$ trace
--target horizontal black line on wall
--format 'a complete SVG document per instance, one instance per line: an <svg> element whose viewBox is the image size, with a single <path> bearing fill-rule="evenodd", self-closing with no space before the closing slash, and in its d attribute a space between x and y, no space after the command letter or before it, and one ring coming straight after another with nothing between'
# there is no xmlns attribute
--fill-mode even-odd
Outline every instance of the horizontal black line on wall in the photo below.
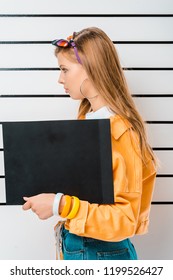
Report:
<svg viewBox="0 0 173 280"><path fill-rule="evenodd" d="M173 17L173 14L0 14L0 17Z"/></svg>
<svg viewBox="0 0 173 280"><path fill-rule="evenodd" d="M121 69L124 69L122 70L135 71L172 71L173 69L173 67L125 67Z"/></svg>
<svg viewBox="0 0 173 280"><path fill-rule="evenodd" d="M111 41L115 44L173 44L173 41Z"/></svg>
<svg viewBox="0 0 173 280"><path fill-rule="evenodd" d="M0 68L0 71L59 71L60 69L61 68L51 67L35 67L19 68L13 67L15 68ZM121 68L126 71L172 71L173 69L173 67L128 67L130 68L126 67Z"/></svg>
<svg viewBox="0 0 173 280"><path fill-rule="evenodd" d="M173 149L173 147L153 147L153 150L158 151L172 151Z"/></svg>
<svg viewBox="0 0 173 280"><path fill-rule="evenodd" d="M146 121L146 123L151 124L173 124L173 121Z"/></svg>
<svg viewBox="0 0 173 280"><path fill-rule="evenodd" d="M155 205L173 205L173 201L154 201L150 204Z"/></svg>
<svg viewBox="0 0 173 280"><path fill-rule="evenodd" d="M10 97L19 98L47 98L54 97L59 98L66 97L70 98L70 95L66 94L19 94L0 94L0 98L12 98ZM132 94L132 98L133 97L137 98L135 97L150 98L172 98L173 96L173 94Z"/></svg>
<svg viewBox="0 0 173 280"><path fill-rule="evenodd" d="M173 176L173 174L157 174L156 177L161 178L172 178ZM4 175L0 175L0 178L5 178L5 176ZM3 122L0 122L0 124L3 124Z"/></svg>
<svg viewBox="0 0 173 280"><path fill-rule="evenodd" d="M132 97L136 97L149 98L154 98L152 97L156 98L155 97L157 98L160 97L158 98L162 97L160 98L170 97L168 98L173 97L173 94L132 94Z"/></svg>
<svg viewBox="0 0 173 280"><path fill-rule="evenodd" d="M173 174L157 174L156 177L161 178L173 178Z"/></svg>
<svg viewBox="0 0 173 280"><path fill-rule="evenodd" d="M145 121L145 123L150 124L164 124L162 125L167 124L173 124L173 121ZM2 120L1 122L0 120L0 124L3 124ZM31 97L29 95L28 94L27 98ZM23 96L19 96L21 95L17 96L23 98ZM69 97L67 96L61 96L64 97ZM12 98L15 96L11 96Z"/></svg>
<svg viewBox="0 0 173 280"><path fill-rule="evenodd" d="M50 97L55 98L53 97L58 98L69 98L71 97L67 94L19 94L21 95L17 94L4 94L6 95L0 94L0 98L52 98Z"/></svg>
<svg viewBox="0 0 173 280"><path fill-rule="evenodd" d="M150 203L153 205L173 205L173 201L154 201ZM0 203L0 206L6 206L6 203Z"/></svg>
<svg viewBox="0 0 173 280"><path fill-rule="evenodd" d="M153 147L151 148L155 151L172 151L173 149L173 147ZM0 152L4 151L4 149L2 148L0 148Z"/></svg>
<svg viewBox="0 0 173 280"><path fill-rule="evenodd" d="M111 41L115 44L173 44L173 41ZM52 41L0 41L0 44L51 44Z"/></svg>
<svg viewBox="0 0 173 280"><path fill-rule="evenodd" d="M53 67L52 68L50 67L34 67L30 68L32 67L22 68L18 68L15 67L11 68L0 68L0 71L58 71L61 69Z"/></svg>

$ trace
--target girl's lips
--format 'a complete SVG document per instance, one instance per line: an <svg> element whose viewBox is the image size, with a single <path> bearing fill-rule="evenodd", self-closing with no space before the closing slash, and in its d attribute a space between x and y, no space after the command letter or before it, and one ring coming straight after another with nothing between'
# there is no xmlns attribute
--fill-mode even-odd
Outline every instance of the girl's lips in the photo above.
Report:
<svg viewBox="0 0 173 280"><path fill-rule="evenodd" d="M68 89L64 88L65 92L68 93Z"/></svg>

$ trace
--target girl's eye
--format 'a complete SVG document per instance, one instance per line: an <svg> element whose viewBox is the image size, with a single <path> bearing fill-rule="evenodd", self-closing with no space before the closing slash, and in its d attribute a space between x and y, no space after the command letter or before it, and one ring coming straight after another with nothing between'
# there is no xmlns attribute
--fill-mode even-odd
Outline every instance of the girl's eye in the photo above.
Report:
<svg viewBox="0 0 173 280"><path fill-rule="evenodd" d="M68 71L66 68L61 68L61 71L65 73Z"/></svg>

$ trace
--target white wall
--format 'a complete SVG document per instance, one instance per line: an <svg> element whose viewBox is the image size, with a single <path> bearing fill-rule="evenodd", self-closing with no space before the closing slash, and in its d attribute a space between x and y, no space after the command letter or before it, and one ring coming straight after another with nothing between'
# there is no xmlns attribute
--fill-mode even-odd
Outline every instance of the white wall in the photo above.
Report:
<svg viewBox="0 0 173 280"><path fill-rule="evenodd" d="M37 0L26 1L22 0L0 0L0 123L4 121L74 119L76 115L78 103L64 96L63 89L57 84L58 74L56 61L50 41L56 38L64 38L73 32L89 26L97 26L103 29L110 37L115 44L119 54L122 66L132 92L134 100L147 124L150 143L154 147L161 162L161 167L158 173L151 211L151 221L148 234L133 238L140 259L172 259L173 233L173 118L173 34L172 30L173 24L173 2L168 0L109 0L109 3L104 0L93 0L91 4L78 0L69 1L51 0L47 1ZM47 221L41 221L29 211L24 213L20 206L4 206L0 205L0 214L1 227L0 236L0 259L55 259L55 244L53 227L56 222L55 216ZM3 145L0 125L0 203L5 202L5 185L3 159ZM88 14L84 18L83 14Z"/></svg>

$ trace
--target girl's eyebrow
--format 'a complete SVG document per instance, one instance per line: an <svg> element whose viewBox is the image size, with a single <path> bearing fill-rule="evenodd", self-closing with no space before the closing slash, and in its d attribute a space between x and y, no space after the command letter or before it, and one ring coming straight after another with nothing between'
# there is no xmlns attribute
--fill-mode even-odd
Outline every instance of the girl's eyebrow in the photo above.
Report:
<svg viewBox="0 0 173 280"><path fill-rule="evenodd" d="M59 68L66 67L65 65L60 65Z"/></svg>

